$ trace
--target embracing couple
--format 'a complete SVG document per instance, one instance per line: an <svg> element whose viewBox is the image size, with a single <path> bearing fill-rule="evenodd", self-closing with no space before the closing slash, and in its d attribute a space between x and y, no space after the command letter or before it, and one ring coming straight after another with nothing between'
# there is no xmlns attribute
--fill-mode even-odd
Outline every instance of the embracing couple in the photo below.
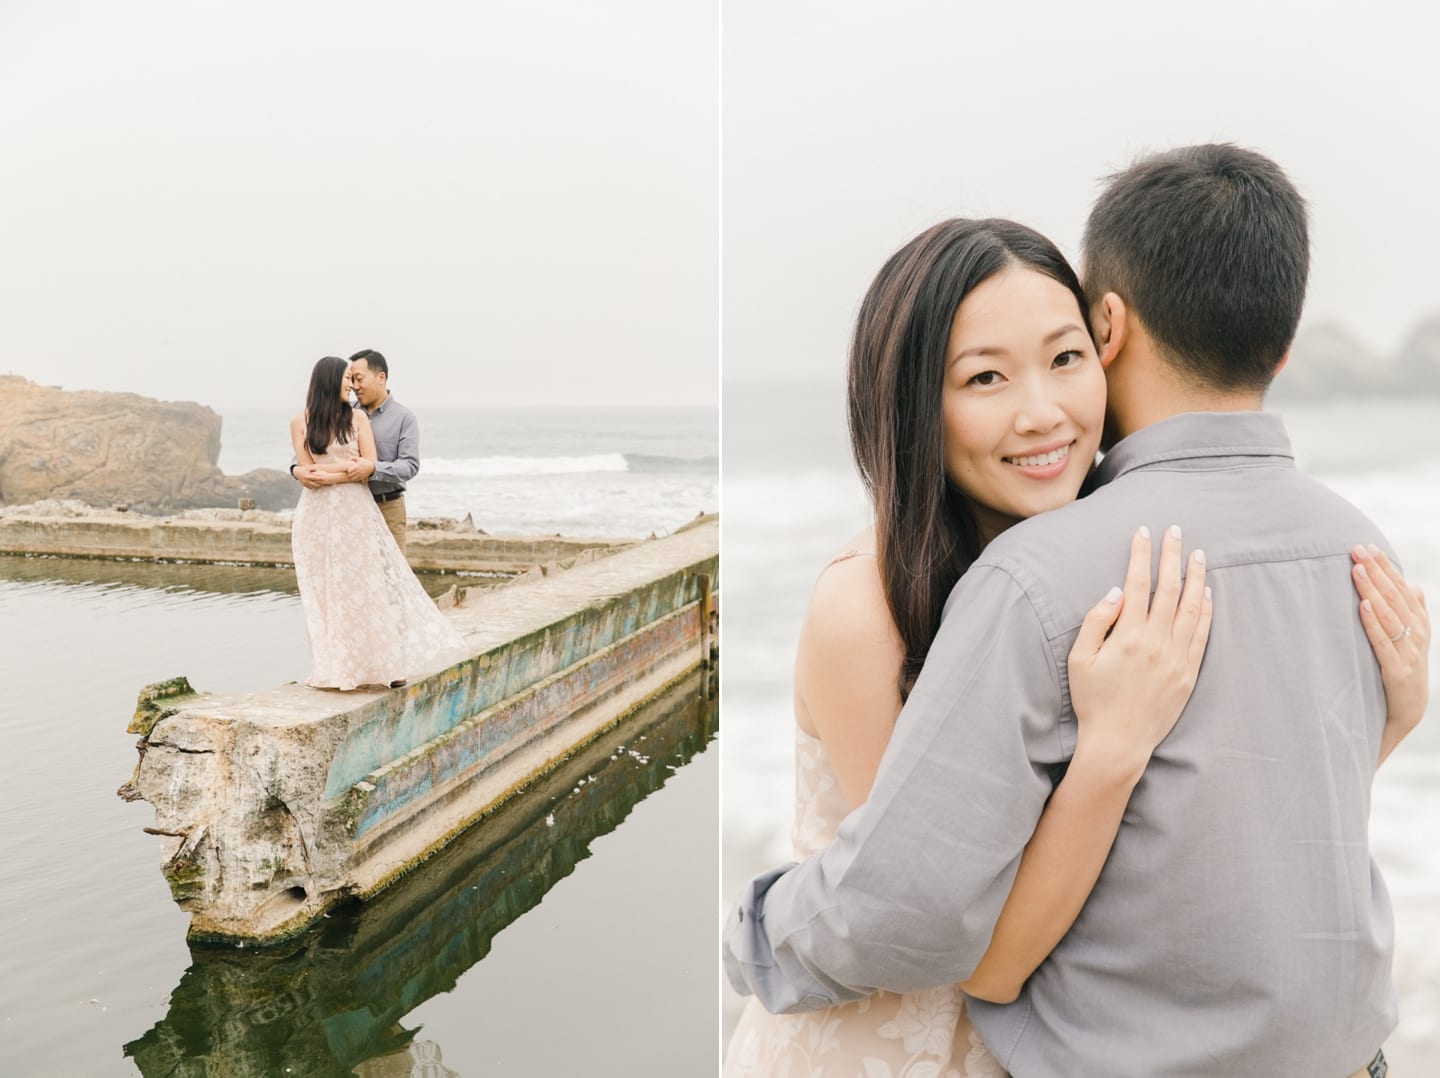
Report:
<svg viewBox="0 0 1440 1078"><path fill-rule="evenodd" d="M419 433L415 416L390 395L388 362L381 353L367 349L347 359L325 356L313 366L304 410L291 418L292 474L304 486L292 521L292 552L306 624L311 664L305 683L316 688L351 690L367 686L399 688L412 676L438 668L464 650L464 642L415 577L405 557L405 485L419 470Z"/></svg>
<svg viewBox="0 0 1440 1078"><path fill-rule="evenodd" d="M820 573L799 642L796 667L797 765L796 864L759 876L725 924L726 969L737 990L754 993L727 1051L726 1074L1066 1078L1342 1077L1384 1073L1382 1043L1395 1026L1390 902L1367 845L1373 772L1425 711L1429 623L1422 595L1399 575L1374 524L1296 468L1282 422L1261 410L1267 386L1285 362L1302 310L1309 258L1305 204L1279 166L1230 145L1203 145L1151 156L1112 178L1091 213L1083 239L1083 284L1049 240L1008 220L951 220L923 232L886 262L862 303L850 358L851 442L876 520Z"/></svg>

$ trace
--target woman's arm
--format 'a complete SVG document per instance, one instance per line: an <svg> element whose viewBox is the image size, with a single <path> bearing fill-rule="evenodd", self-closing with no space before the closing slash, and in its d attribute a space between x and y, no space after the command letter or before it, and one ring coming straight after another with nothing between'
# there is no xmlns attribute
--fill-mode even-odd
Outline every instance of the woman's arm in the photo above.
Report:
<svg viewBox="0 0 1440 1078"><path fill-rule="evenodd" d="M1408 585L1399 571L1376 546L1356 546L1352 552L1352 580L1361 598L1360 617L1380 665L1387 705L1387 715L1377 765L1383 763L1396 746L1420 722L1428 705L1428 685L1430 626L1424 594L1420 587Z"/></svg>
<svg viewBox="0 0 1440 1078"><path fill-rule="evenodd" d="M345 468L345 473L348 481L365 482L374 474L378 456L372 427L367 414L360 408L355 408L354 413L354 420L358 443L359 459L349 462Z"/></svg>
<svg viewBox="0 0 1440 1078"><path fill-rule="evenodd" d="M1182 587L1180 530L1172 527L1163 539L1156 592L1150 599L1150 539L1143 529L1134 537L1124 590L1115 589L1087 615L1069 657L1071 696L1077 719L1077 745L1064 778L1057 786L1023 854L1017 874L987 950L971 978L960 985L968 994L1000 1004L1015 999L1024 983L1071 926L1097 880L1119 828L1128 800L1155 747L1169 734L1189 698L1208 639L1213 611L1201 551L1192 552Z"/></svg>

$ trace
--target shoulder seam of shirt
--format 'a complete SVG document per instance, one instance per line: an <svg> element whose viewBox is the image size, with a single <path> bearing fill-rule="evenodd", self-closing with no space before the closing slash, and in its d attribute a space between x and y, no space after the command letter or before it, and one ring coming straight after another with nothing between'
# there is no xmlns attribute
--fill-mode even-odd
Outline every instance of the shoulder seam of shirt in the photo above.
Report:
<svg viewBox="0 0 1440 1078"><path fill-rule="evenodd" d="M1046 623L1029 591L1009 568L996 562L985 562L971 568L990 568L1004 575L1018 590L1041 630L1041 634L1046 643L1046 656L1048 660L1051 678L1058 690L1061 708L1055 722L1055 732L1061 756L1067 758L1073 754L1073 743L1068 746L1064 731L1074 728L1073 709L1070 700L1068 680L1068 661L1062 664L1055 655L1056 644L1065 634L1051 636Z"/></svg>

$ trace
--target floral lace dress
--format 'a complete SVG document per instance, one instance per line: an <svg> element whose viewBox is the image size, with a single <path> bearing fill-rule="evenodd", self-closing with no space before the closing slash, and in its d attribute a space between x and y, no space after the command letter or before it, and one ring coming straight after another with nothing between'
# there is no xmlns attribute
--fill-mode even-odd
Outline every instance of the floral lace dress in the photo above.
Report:
<svg viewBox="0 0 1440 1078"><path fill-rule="evenodd" d="M748 1002L726 1051L723 1078L1005 1078L1006 1072L982 1042L966 1015L964 996L959 987L947 986L920 992L901 994L882 992L861 1001L796 1015L771 1015L753 998ZM796 811L792 837L795 859L805 859L829 844L848 808L822 742L797 727L796 776Z"/></svg>
<svg viewBox="0 0 1440 1078"><path fill-rule="evenodd" d="M305 684L320 688L353 689L363 685L382 686L440 668L457 659L466 647L463 639L429 597L396 544L365 483L355 482L302 490L292 522L292 548L310 648L311 668ZM359 455L354 443L333 442L316 463L348 462Z"/></svg>

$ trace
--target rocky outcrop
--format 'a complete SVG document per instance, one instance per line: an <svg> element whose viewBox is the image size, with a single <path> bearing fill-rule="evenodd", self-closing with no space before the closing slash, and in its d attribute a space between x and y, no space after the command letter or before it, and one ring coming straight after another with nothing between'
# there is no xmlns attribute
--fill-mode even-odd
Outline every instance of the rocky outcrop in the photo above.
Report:
<svg viewBox="0 0 1440 1078"><path fill-rule="evenodd" d="M235 506L241 498L252 499L258 508L272 510L292 508L298 500L299 486L282 471L260 468L240 476L226 476L218 467L222 418L208 407L188 402L166 402L127 393L72 391L38 385L18 376L0 376L0 392L6 405L0 412L0 503L23 504L49 499L74 499L99 508L121 504L139 512L162 513L191 508Z"/></svg>
<svg viewBox="0 0 1440 1078"><path fill-rule="evenodd" d="M1333 323L1307 323L1295 337L1289 362L1273 382L1269 399L1279 403L1365 397L1402 397L1440 393L1440 315L1421 323L1394 355L1381 355L1361 344L1345 329Z"/></svg>
<svg viewBox="0 0 1440 1078"><path fill-rule="evenodd" d="M1399 352L1398 365L1402 382L1420 392L1440 393L1440 315L1419 324L1402 345Z"/></svg>

